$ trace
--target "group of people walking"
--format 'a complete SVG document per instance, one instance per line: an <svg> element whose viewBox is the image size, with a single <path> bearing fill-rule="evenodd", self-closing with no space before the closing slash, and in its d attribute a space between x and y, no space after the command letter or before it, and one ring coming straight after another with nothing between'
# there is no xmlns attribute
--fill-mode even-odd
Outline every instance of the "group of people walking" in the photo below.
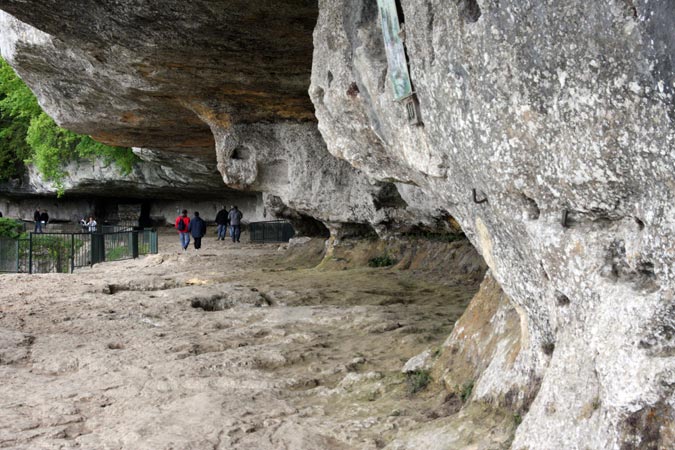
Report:
<svg viewBox="0 0 675 450"><path fill-rule="evenodd" d="M241 226L241 220L243 215L237 206L232 206L229 212L224 206L217 214L215 221L218 227L218 240L225 240L228 226L229 225L232 242L240 242Z"/></svg>
<svg viewBox="0 0 675 450"><path fill-rule="evenodd" d="M175 219L175 227L179 233L180 243L183 250L186 251L190 243L190 235L194 240L194 246L197 251L201 248L201 240L206 235L207 227L206 222L200 217L199 212L195 211L192 218L188 217L188 210L183 210L181 214ZM224 207L217 213L215 221L217 225L218 240L225 240L228 226L229 226L232 242L240 242L241 226L241 220L243 215L237 206L232 206L229 211Z"/></svg>

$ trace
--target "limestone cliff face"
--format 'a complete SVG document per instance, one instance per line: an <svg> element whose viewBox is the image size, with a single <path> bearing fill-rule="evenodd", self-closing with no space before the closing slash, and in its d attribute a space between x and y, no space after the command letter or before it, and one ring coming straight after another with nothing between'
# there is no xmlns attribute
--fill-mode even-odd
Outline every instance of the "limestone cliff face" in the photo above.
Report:
<svg viewBox="0 0 675 450"><path fill-rule="evenodd" d="M136 198L174 198L178 196L211 197L221 196L235 191L225 186L216 168L216 162L212 159L170 153L144 148L134 148L134 152L140 159L131 172L124 175L114 163L107 163L102 159L91 159L70 162L63 167L66 175L62 181L63 189L67 196L124 196ZM58 190L55 183L44 180L33 165L29 165L24 179L0 184L0 193L18 196L54 196Z"/></svg>
<svg viewBox="0 0 675 450"><path fill-rule="evenodd" d="M266 204L272 211L279 210L281 206L319 219L338 234L350 233L353 224L366 224L383 233L403 224L433 226L433 217L440 214L434 210L415 210L413 189L397 188L394 184L372 180L343 160L334 157L327 151L326 146L314 123L279 122L271 124L264 123L232 125L226 128L218 124L213 124L219 170L226 185L268 193ZM410 206L403 196L409 199Z"/></svg>
<svg viewBox="0 0 675 450"><path fill-rule="evenodd" d="M675 40L672 30L675 8L669 0L538 1L520 0L401 0L407 55L422 125L409 125L403 105L393 102L376 1L352 0L263 2L113 2L0 0L0 22L0 50L39 96L41 103L60 124L110 143L150 147L192 155L215 156L223 182L237 188L263 191L270 210L296 217L314 217L340 233L350 224L368 224L380 231L451 215L457 218L490 267L491 275L504 291L497 309L486 308L489 324L519 325L519 338L495 328L495 338L480 337L491 346L499 347L499 335L517 343L517 351L466 350L480 358L510 358L476 368L475 398L509 402L527 411L512 447L517 449L673 447L675 398L674 306L675 270L675 137L673 95ZM304 94L311 75L311 105ZM453 338L459 345L465 337L458 331Z"/></svg>
<svg viewBox="0 0 675 450"><path fill-rule="evenodd" d="M402 196L410 199L420 194L407 186L400 194L394 184L370 179L349 164L331 155L317 129L312 106L306 92L310 79L312 50L311 33L318 13L314 2L299 1L259 2L247 9L243 2L202 2L188 7L165 8L163 3L149 1L132 7L119 4L92 7L88 2L48 5L59 13L46 14L43 2L33 10L21 2L0 1L0 7L30 24L0 11L1 52L36 93L42 106L61 125L116 145L147 146L167 153L163 164L172 167L186 158L196 161L217 158L217 167L226 186L265 193L269 212L284 211L301 229L309 216L324 222L338 233L356 229L349 224L367 225L357 231L388 231L418 225L434 227L446 213L437 205L430 209L409 207ZM133 178L118 181L132 189L153 191L152 185ZM92 189L92 184L68 179L72 192ZM189 167L183 178L190 178Z"/></svg>
<svg viewBox="0 0 675 450"><path fill-rule="evenodd" d="M21 179L0 183L0 205L2 214L31 221L35 208L49 209L51 220L77 222L84 216L94 214L99 220L110 221L120 220L117 211L125 205L135 205L134 211L140 215L141 203L148 206L147 218L154 224L171 223L177 212L185 208L200 211L205 219L212 221L220 208L236 204L245 216L245 222L264 220L268 218L263 201L263 194L258 191L239 191L228 187L222 183L222 178L218 171L215 156L208 158L192 155L185 155L145 148L133 148L134 152L140 159L129 174L122 174L114 163L107 163L102 159L72 161L63 167L67 175L62 179L63 198L57 199L58 186L52 182L45 181L34 166L29 165L27 172Z"/></svg>
<svg viewBox="0 0 675 450"><path fill-rule="evenodd" d="M512 381L524 387L541 379L541 389L518 431L513 448L575 448L581 441L593 448L618 448L655 440L626 430L636 413L664 404L668 413L659 415L660 438L667 442L673 421L675 366L672 337L675 246L675 190L671 182L675 161L675 129L673 125L673 60L675 41L670 24L675 16L673 2L497 1L402 1L406 46L413 86L418 97L423 126L409 126L403 105L393 102L377 8L372 1L320 1L310 93L328 150L375 178L414 184L449 208L484 256L494 275L513 302L523 324L520 352L514 363L518 376L501 383L481 378L477 392L507 393ZM580 413L593 398L598 411L588 417ZM471 193L474 188L488 202L476 203Z"/></svg>

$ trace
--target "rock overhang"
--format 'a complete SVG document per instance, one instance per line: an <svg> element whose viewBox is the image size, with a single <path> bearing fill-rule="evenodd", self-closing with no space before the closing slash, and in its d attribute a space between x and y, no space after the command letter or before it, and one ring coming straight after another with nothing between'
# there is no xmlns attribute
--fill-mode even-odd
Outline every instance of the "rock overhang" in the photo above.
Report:
<svg viewBox="0 0 675 450"><path fill-rule="evenodd" d="M214 143L209 127L198 115L205 115L221 124L284 120L314 121L313 106L307 95L311 68L312 34L318 13L316 1L298 0L250 2L234 1L163 2L158 0L138 2L53 1L28 3L10 0L0 2L0 8L21 21L16 21L5 13L1 19L6 35L13 34L14 45L3 45L3 53L37 94L43 107L62 125L74 131L89 134L101 141L112 145L185 148L185 153L201 149L203 155L213 149ZM45 52L43 47L52 47L52 52Z"/></svg>
<svg viewBox="0 0 675 450"><path fill-rule="evenodd" d="M671 389L673 370L669 360L650 358L649 349L631 347L631 343L642 342L651 349L669 348L668 338L657 330L673 285L672 211L673 126L672 65L675 39L666 19L673 17L672 1L607 2L429 1L402 2L413 81L421 104L424 127L409 127L401 108L390 100L386 65L374 1L319 1L320 19L315 34L311 94L327 148L320 137L304 147L301 159L291 160L297 139L278 139L286 131L313 123L313 110L294 81L302 78L294 57L283 60L297 68L276 74L289 80L284 89L274 90L275 77L263 79L245 70L256 66L269 76L272 66L252 56L240 72L231 64L226 66L233 77L216 86L208 83L213 68L205 65L203 75L179 60L194 58L177 47L195 42L178 32L173 46L158 47L158 59L152 59L152 47L140 46L151 64L125 67L134 74L134 96L121 91L121 98L140 102L119 107L111 122L120 126L120 112L126 113L124 126L99 131L102 138L125 137L142 140L143 135L123 131L142 129L159 147L187 140L185 146L216 154L222 177L244 188L265 188L278 194L279 210L288 205L330 221L383 221L367 180L394 180L410 183L396 188L423 206L420 210L445 209L456 215L510 297L522 322L522 350L514 364L520 380L543 380L541 395L516 442L539 448L551 448L591 434L594 442L616 444L621 438L616 425L629 408L638 409L654 398L665 398L675 405ZM96 49L78 36L78 11L68 5L59 18L69 24L61 32L49 21L47 31L58 37L53 48L77 53L66 66L81 60L114 73L110 55L134 61L135 47L110 31L115 25L101 23L102 36L118 45L96 57ZM331 154L361 169L348 183L323 183L319 172L291 170L303 162L330 158ZM568 423L579 400L575 390L583 396L604 395L602 423ZM62 122L84 129L105 118L106 110L90 124L70 101L54 99L67 113ZM153 45L181 22L166 24L127 36L144 37ZM129 23L140 25L149 17L168 17L142 2L143 14ZM179 99L170 95L187 77L198 83ZM20 19L40 27L41 12L18 11ZM557 412L546 406L554 397L570 400ZM262 143L246 155L239 143L259 139ZM20 9L26 2L0 0L0 8ZM316 167L331 175L345 168L337 164ZM638 384L623 366L640 367ZM471 197L474 188L489 201L478 205ZM239 41L243 50L246 43L265 47L267 40ZM273 3L263 2L248 8L274 10ZM569 373L578 365L592 380ZM110 11L103 6L93 16L110 17ZM289 183L294 175L303 177L296 187ZM165 112L150 106L161 99ZM629 384L634 387L630 396L621 395ZM192 14L177 5L176 14ZM403 215L398 220L415 220L415 216ZM175 59L161 55L175 50ZM337 192L345 194L337 201L332 197ZM263 167L276 166L274 175ZM237 49L219 46L224 53ZM197 138L210 140L194 146Z"/></svg>
<svg viewBox="0 0 675 450"><path fill-rule="evenodd" d="M314 107L308 95L313 47L312 34L319 10L315 1L255 2L194 2L190 5L152 0L132 4L77 2L38 2L29 9L24 2L0 1L0 17L3 27L2 53L35 92L42 106L59 124L108 144L148 147L209 162L208 172L217 167L225 184L241 191L269 192L270 210L292 209L302 216L311 216L338 226L344 222L385 224L409 219L417 224L435 224L434 213L405 213L405 201L393 206L382 200L394 186L372 180L328 152L322 136L318 133ZM78 193L96 189L90 184L80 186ZM176 161L164 160L164 166L176 167ZM309 174L309 165L321 173Z"/></svg>

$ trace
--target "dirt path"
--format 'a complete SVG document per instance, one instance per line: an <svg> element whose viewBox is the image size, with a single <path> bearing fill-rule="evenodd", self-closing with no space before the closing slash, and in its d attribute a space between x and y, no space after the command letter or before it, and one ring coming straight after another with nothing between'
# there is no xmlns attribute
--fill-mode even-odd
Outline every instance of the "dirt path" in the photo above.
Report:
<svg viewBox="0 0 675 450"><path fill-rule="evenodd" d="M69 275L2 275L0 286L0 449L302 449L381 448L425 423L450 414L439 387L430 387L412 396L401 367L410 357L440 346L475 291L480 276L473 272L441 280L422 271L379 268L312 268L319 260L321 243L310 243L287 254L274 245L233 244L206 238L202 250L179 253L177 239L172 233L160 239L160 254L131 261L107 263Z"/></svg>

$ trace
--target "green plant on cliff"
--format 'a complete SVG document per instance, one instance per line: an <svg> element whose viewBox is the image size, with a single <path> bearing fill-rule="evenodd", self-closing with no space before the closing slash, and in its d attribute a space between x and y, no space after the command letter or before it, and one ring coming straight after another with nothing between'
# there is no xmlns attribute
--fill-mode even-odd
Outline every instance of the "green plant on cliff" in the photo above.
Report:
<svg viewBox="0 0 675 450"><path fill-rule="evenodd" d="M4 59L0 58L0 181L5 181L21 174L24 163L33 163L44 178L55 183L60 194L63 193L63 179L67 175L63 165L71 160L101 158L108 164L115 163L123 174L129 173L139 158L129 148L108 146L94 141L91 137L77 134L59 127L51 118L42 111L35 96Z"/></svg>
<svg viewBox="0 0 675 450"><path fill-rule="evenodd" d="M431 381L431 373L427 370L418 370L406 374L406 381L408 393L412 395L425 389Z"/></svg>
<svg viewBox="0 0 675 450"><path fill-rule="evenodd" d="M28 88L15 74L11 67L0 57L0 180L6 180L19 176L23 169L23 161L31 157L33 153L25 138L29 127L31 118L41 112L36 100Z"/></svg>
<svg viewBox="0 0 675 450"><path fill-rule="evenodd" d="M473 391L474 385L474 380L469 380L460 387L458 386L455 387L455 391L458 392L462 403L466 403L469 399Z"/></svg>
<svg viewBox="0 0 675 450"><path fill-rule="evenodd" d="M29 159L32 155L32 150L26 141L25 137L29 126L29 121L25 120L14 120L4 117L0 111L0 181L5 181L17 177L22 173L24 165L24 160Z"/></svg>
<svg viewBox="0 0 675 450"><path fill-rule="evenodd" d="M371 258L368 262L368 266L373 267L386 267L394 265L397 261L393 258L386 252L383 255Z"/></svg>

